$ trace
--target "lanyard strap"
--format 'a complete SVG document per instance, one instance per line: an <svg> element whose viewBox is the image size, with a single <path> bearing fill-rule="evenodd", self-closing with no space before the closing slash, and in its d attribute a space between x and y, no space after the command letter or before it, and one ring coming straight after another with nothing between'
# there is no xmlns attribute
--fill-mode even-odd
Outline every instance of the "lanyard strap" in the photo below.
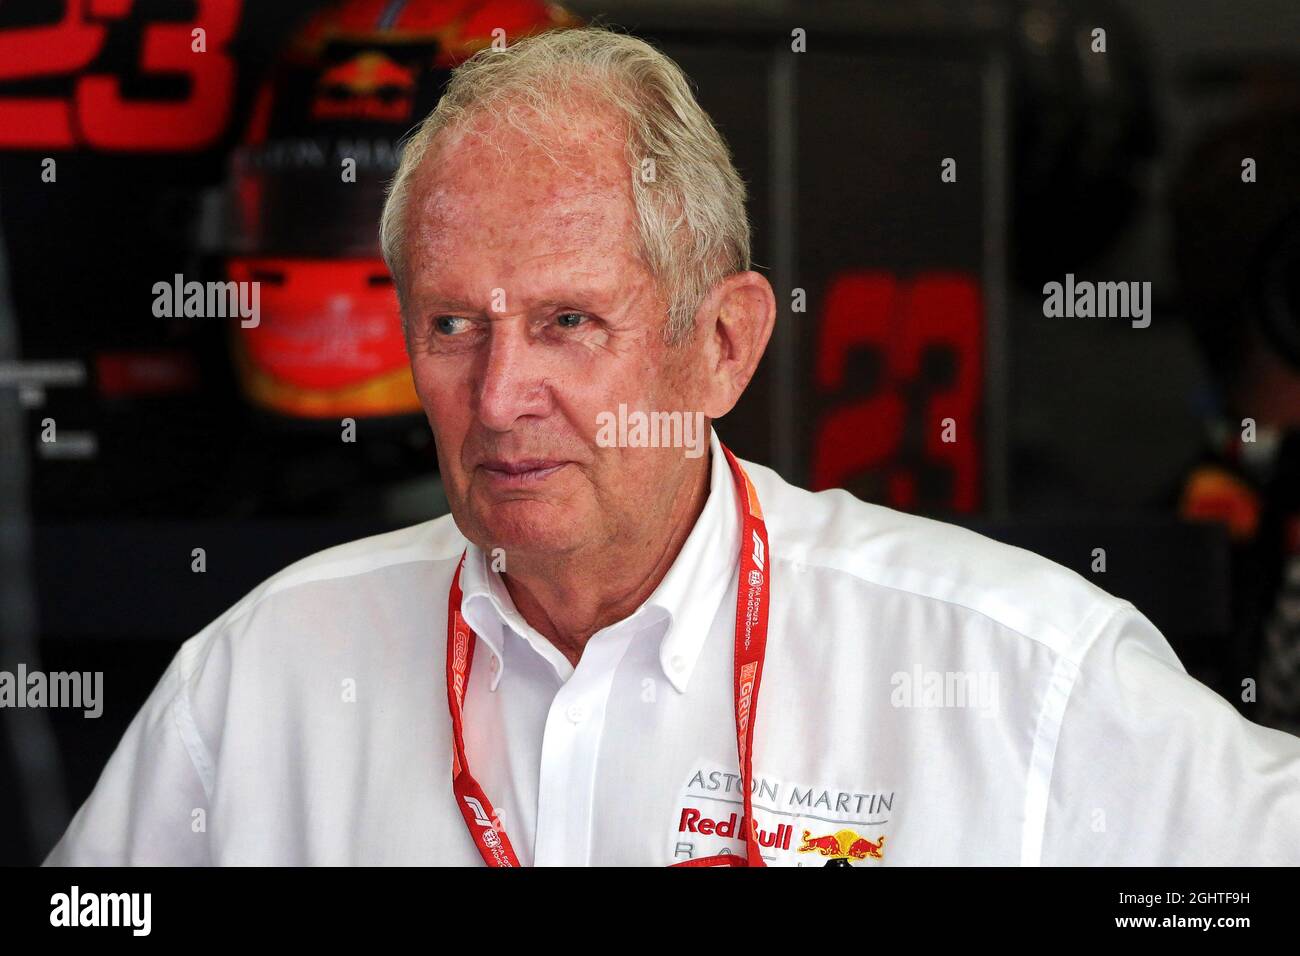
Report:
<svg viewBox="0 0 1300 956"><path fill-rule="evenodd" d="M725 854L685 861L677 866L764 866L757 840L757 827L752 814L752 756L755 718L766 646L769 601L768 536L755 488L733 454L722 445L735 485L739 504L741 527L735 632L733 693L739 763L744 805L743 827L746 855ZM516 867L520 865L509 839L484 791L470 772L463 739L463 704L477 639L461 613L462 593L460 577L465 558L464 553L454 574L449 593L446 679L453 738L452 783L459 809L486 865L493 867Z"/></svg>

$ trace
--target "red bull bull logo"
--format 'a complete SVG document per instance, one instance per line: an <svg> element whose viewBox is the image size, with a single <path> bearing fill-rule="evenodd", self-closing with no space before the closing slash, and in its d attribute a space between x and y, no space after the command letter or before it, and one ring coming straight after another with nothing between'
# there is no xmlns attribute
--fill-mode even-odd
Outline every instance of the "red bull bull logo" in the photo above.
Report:
<svg viewBox="0 0 1300 956"><path fill-rule="evenodd" d="M318 119L368 119L386 121L401 121L409 118L416 84L415 71L399 64L381 52L367 51L324 71L318 79L316 96L313 106L313 116Z"/></svg>
<svg viewBox="0 0 1300 956"><path fill-rule="evenodd" d="M808 829L803 831L801 844L796 852L803 853L814 853L829 858L832 862L870 859L883 860L883 854L885 838L882 834L874 842L848 829L844 829L832 834L814 837Z"/></svg>

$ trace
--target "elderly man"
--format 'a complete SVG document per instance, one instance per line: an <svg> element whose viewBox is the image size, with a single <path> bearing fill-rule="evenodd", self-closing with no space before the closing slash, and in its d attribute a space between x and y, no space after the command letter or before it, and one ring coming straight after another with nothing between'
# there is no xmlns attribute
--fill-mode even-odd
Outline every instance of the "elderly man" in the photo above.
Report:
<svg viewBox="0 0 1300 956"><path fill-rule="evenodd" d="M48 863L603 865L1163 864L1300 863L1300 740L1253 725L1185 673L1164 639L1139 612L1055 564L951 526L862 503L843 492L805 493L762 466L736 460L709 432L707 454L689 446L687 423L726 415L749 383L774 327L775 297L766 280L751 270L743 185L718 134L673 63L640 41L598 29L549 33L468 60L406 148L382 221L383 249L397 283L414 379L435 438L451 516L319 553L272 577L182 647Z"/></svg>

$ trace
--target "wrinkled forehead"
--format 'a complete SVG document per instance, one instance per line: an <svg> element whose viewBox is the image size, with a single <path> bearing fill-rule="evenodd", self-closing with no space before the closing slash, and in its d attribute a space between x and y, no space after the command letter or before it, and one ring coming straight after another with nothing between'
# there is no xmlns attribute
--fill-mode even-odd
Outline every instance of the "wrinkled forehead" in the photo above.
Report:
<svg viewBox="0 0 1300 956"><path fill-rule="evenodd" d="M539 271L560 268L590 269L600 263L615 269L635 257L635 209L623 137L606 122L576 122L571 128L543 131L541 143L514 128L484 130L481 126L451 133L429 153L417 174L407 218L409 285L415 296L425 287L524 278L530 265Z"/></svg>

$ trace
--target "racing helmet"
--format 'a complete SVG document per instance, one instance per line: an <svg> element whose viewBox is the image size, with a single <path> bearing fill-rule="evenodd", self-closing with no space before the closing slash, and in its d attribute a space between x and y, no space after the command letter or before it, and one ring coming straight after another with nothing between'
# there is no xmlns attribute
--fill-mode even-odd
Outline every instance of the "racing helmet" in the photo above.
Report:
<svg viewBox="0 0 1300 956"><path fill-rule="evenodd" d="M232 327L232 355L240 391L258 409L295 420L406 416L420 410L408 365L392 282L379 250L378 225L387 187L400 159L401 139L434 108L455 65L495 41L510 43L531 34L582 23L558 5L533 0L345 0L314 15L294 37L257 97L243 142L232 156L225 198L227 273L232 281L259 282L259 319Z"/></svg>

